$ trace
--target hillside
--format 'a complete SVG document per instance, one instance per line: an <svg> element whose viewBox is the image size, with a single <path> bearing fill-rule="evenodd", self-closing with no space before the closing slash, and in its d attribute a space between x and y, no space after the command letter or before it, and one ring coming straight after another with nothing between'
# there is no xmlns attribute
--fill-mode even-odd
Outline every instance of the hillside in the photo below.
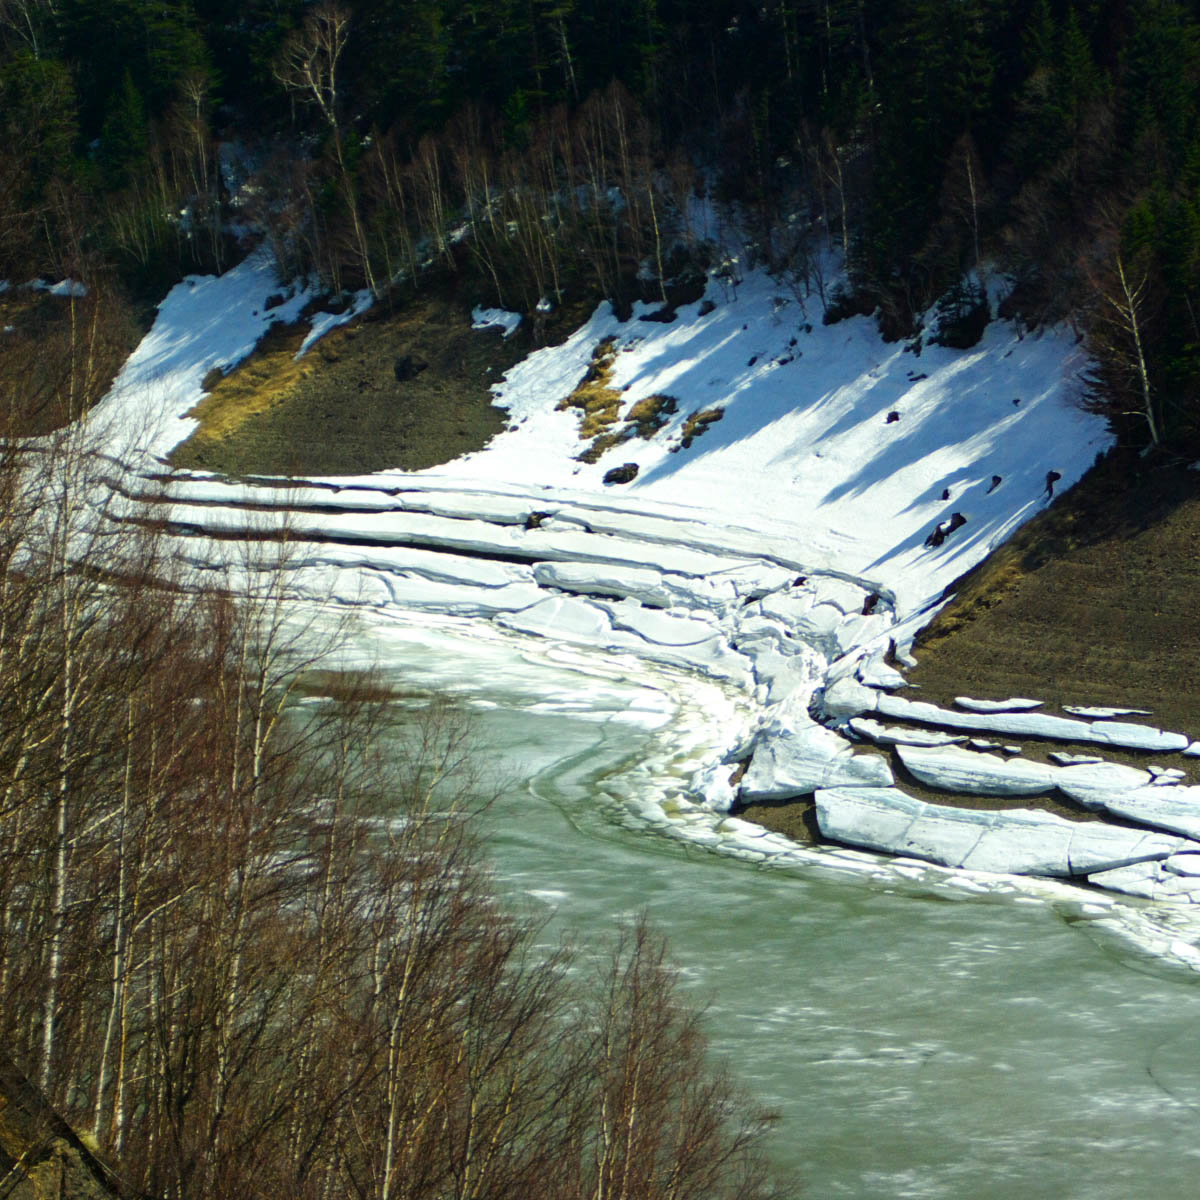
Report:
<svg viewBox="0 0 1200 1200"><path fill-rule="evenodd" d="M1194 677L1200 657L1200 630L1196 618L1196 598L1200 584L1200 474L1183 464L1153 459L1139 461L1117 456L1097 467L1049 509L1037 517L954 587L955 598L922 633L913 651L918 663L907 677L929 699L945 704L965 690L993 696L1034 695L1059 703L1141 707L1168 728L1200 729L1200 697Z"/></svg>

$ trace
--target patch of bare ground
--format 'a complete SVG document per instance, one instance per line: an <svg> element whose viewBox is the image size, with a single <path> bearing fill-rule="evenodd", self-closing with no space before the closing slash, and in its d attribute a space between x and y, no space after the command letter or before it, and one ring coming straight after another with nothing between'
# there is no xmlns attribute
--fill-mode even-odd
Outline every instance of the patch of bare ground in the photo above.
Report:
<svg viewBox="0 0 1200 1200"><path fill-rule="evenodd" d="M1200 736L1200 690L1196 683L1200 652L1200 474L1180 464L1158 463L1115 454L1094 468L1078 486L1029 523L993 555L951 588L957 597L921 635L914 652L919 665L907 675L922 699L949 706L957 694L993 699L1017 695L1042 699L1051 713L1067 704L1143 708L1153 715L1129 718ZM1105 757L1153 762L1154 755L1120 755L1104 750Z"/></svg>
<svg viewBox="0 0 1200 1200"><path fill-rule="evenodd" d="M491 385L532 348L523 330L506 340L498 330L472 330L470 306L445 295L422 295L393 311L379 305L354 322L325 335L299 361L295 357L308 325L272 328L251 357L228 375L209 379L209 392L193 411L201 426L171 457L173 465L237 475L354 474L387 469L420 470L446 462L485 445L505 425L505 414L492 404Z"/></svg>
<svg viewBox="0 0 1200 1200"><path fill-rule="evenodd" d="M815 803L810 796L792 800L773 800L757 801L738 810L737 815L802 844L815 844L823 841L817 824Z"/></svg>

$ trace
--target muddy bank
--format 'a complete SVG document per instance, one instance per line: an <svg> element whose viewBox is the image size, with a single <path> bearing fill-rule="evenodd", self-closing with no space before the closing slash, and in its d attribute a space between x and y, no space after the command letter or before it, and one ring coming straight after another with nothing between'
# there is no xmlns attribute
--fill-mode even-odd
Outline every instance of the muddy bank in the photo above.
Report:
<svg viewBox="0 0 1200 1200"><path fill-rule="evenodd" d="M193 411L202 427L170 456L173 465L230 474L351 474L389 469L420 470L443 463L483 446L504 427L505 414L491 404L490 385L532 348L522 331L505 341L498 330L472 330L469 307L449 299L426 296L392 313L381 307L323 338L299 360L294 359L308 326L273 329L253 356L230 375L212 380L205 400Z"/></svg>

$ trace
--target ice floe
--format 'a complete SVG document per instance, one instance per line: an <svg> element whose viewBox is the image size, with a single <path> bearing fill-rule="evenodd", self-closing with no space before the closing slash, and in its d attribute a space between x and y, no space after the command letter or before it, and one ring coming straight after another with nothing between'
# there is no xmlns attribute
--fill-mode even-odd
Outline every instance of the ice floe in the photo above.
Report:
<svg viewBox="0 0 1200 1200"><path fill-rule="evenodd" d="M961 708L970 711L984 713L1033 710L1042 707L1043 701L1024 698L1012 698L1004 700L994 700L978 699L962 696L957 696L954 703Z"/></svg>
<svg viewBox="0 0 1200 1200"><path fill-rule="evenodd" d="M1023 809L992 811L928 804L893 788L838 788L818 791L815 796L818 822L823 834L833 840L893 853L928 859L948 866L1003 873L1060 876L1086 875L1152 859L1164 859L1190 845L1184 839L1153 832L1095 823L1073 822L1050 813Z"/></svg>

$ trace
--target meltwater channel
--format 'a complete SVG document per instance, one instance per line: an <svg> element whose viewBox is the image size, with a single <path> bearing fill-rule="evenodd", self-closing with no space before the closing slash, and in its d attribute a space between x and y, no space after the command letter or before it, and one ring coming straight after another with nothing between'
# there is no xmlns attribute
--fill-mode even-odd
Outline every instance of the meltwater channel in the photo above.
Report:
<svg viewBox="0 0 1200 1200"><path fill-rule="evenodd" d="M668 772L680 733L680 698L654 686L634 664L589 665L582 657L531 652L515 639L480 638L470 625L396 624L373 630L356 644L395 684L455 693L472 714L479 743L505 785L484 826L499 881L514 903L548 915L551 935L570 930L577 945L594 946L624 918L645 910L667 935L688 989L707 1003L711 1044L757 1101L781 1114L771 1150L780 1166L797 1173L809 1197L1029 1198L1192 1200L1200 1191L1200 978L1121 951L1034 898L957 899L739 862L636 826L619 798L655 784L645 765Z"/></svg>

